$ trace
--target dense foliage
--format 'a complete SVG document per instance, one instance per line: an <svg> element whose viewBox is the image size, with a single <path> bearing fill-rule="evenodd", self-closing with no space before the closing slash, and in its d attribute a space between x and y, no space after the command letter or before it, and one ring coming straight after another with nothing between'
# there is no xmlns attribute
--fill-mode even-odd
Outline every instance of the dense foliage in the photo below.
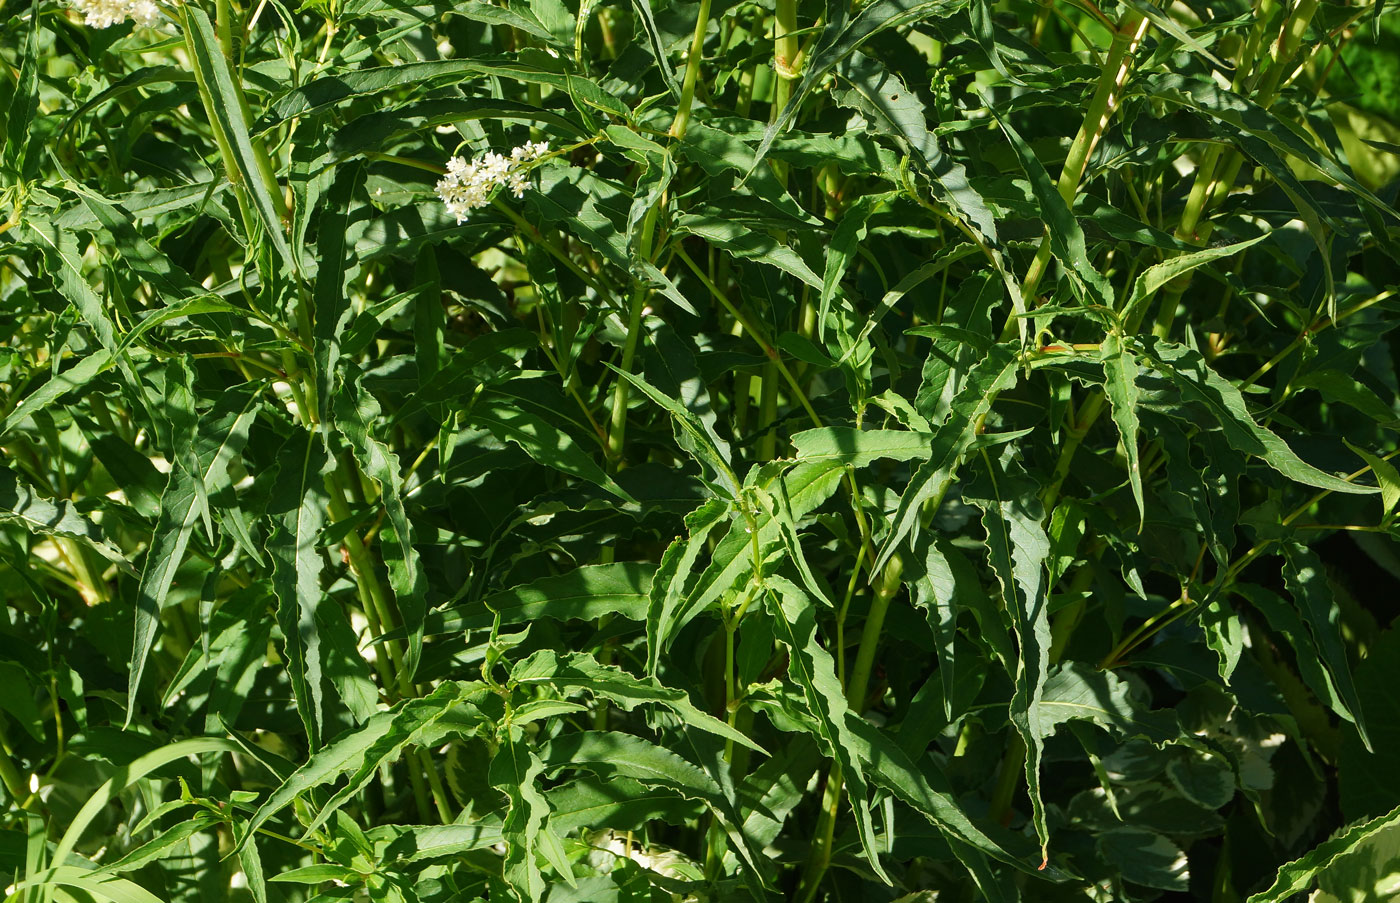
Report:
<svg viewBox="0 0 1400 903"><path fill-rule="evenodd" d="M595 0L126 0L6 0L0 7L0 108L7 108L0 197L0 871L17 901L184 901L1151 900L1385 899L1400 882L1400 664L1396 349L1400 272L1400 31L1382 2L1323 0Z"/></svg>

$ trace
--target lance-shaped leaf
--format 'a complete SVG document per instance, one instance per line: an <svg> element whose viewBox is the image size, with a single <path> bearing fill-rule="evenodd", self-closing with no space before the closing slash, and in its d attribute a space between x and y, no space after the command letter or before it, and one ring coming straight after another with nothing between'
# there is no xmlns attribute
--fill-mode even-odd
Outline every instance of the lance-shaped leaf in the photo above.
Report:
<svg viewBox="0 0 1400 903"><path fill-rule="evenodd" d="M187 39L193 54L191 61L195 72L211 102L208 112L216 127L223 136L240 178L267 237L281 258L290 266L295 262L282 225L283 206L280 199L274 197L262 166L266 161L266 152L254 145L241 91L208 14L198 7L186 7L184 11Z"/></svg>
<svg viewBox="0 0 1400 903"><path fill-rule="evenodd" d="M1054 720L1043 710L1042 701L1047 674L1050 639L1045 563L1052 547L1043 525L1045 515L1038 497L1039 487L1024 472L994 461L984 453L987 465L985 484L965 491L965 497L982 510L990 563L1001 587L1005 608L1010 613L1019 644L1018 667L1014 675L1015 689L1010 708L1010 719L1027 747L1024 764L1027 787L1033 809L1032 820L1041 843L1043 859L1048 856L1048 829L1040 785L1040 762L1044 738L1054 731Z"/></svg>
<svg viewBox="0 0 1400 903"><path fill-rule="evenodd" d="M755 567L753 550L756 544L760 555L766 555L771 545L780 541L783 528L774 514L759 507L753 514L754 524L744 517L731 518L729 530L713 549L711 561L681 603L674 610L669 629L657 635L662 652L669 648L677 633L730 589L736 587L742 575ZM751 470L745 482L749 491L773 495L777 492L775 481L786 482L787 512L793 522L800 520L834 493L844 471L834 460L790 465L786 462L773 462Z"/></svg>
<svg viewBox="0 0 1400 903"><path fill-rule="evenodd" d="M685 525L689 535L674 540L663 555L651 585L646 616L647 644L648 650L647 673L656 677L663 648L663 637L671 636L675 633L674 623L696 563L711 532L728 518L731 510L729 504L718 499L710 499L685 517Z"/></svg>
<svg viewBox="0 0 1400 903"><path fill-rule="evenodd" d="M1114 305L1113 289L1107 279L1094 268L1090 260L1083 231L1068 204L1029 145L998 111L995 104L988 103L985 107L1001 127L1027 176L1046 227L1052 253L1066 267L1089 301L1103 308L1112 309Z"/></svg>
<svg viewBox="0 0 1400 903"><path fill-rule="evenodd" d="M1336 594L1325 575L1323 563L1316 553L1301 543L1290 541L1283 544L1285 565L1282 572L1289 592L1307 624L1323 663L1336 689L1341 708L1338 713L1353 721L1363 744L1369 752L1371 747L1347 655L1342 633L1341 610L1336 600Z"/></svg>
<svg viewBox="0 0 1400 903"><path fill-rule="evenodd" d="M189 455L177 455L160 502L160 509L137 591L132 650L128 673L127 725L135 712L136 696L164 606L178 569L182 565L192 532L202 513L207 516L207 497L229 483L228 466L247 443L249 431L256 416L260 398L255 386L238 386L225 392L214 407L200 420Z"/></svg>
<svg viewBox="0 0 1400 903"><path fill-rule="evenodd" d="M566 767L586 769L605 779L629 778L647 786L664 788L682 797L702 802L715 814L717 823L724 829L747 867L746 874L752 888L761 892L760 856L738 827L742 822L734 801L728 798L719 783L703 770L670 750L635 736L618 732L585 731L565 734L551 741L544 755L547 769L553 772Z"/></svg>
<svg viewBox="0 0 1400 903"><path fill-rule="evenodd" d="M317 751L288 777L251 816L239 844L240 849L267 820L312 789L329 784L346 775L351 775L350 782L323 807L313 824L319 826L364 785L381 765L396 758L407 744L413 742L415 733L454 709L466 693L479 686L448 682L441 685L429 696L403 701L391 709L375 714L361 727L336 739Z"/></svg>
<svg viewBox="0 0 1400 903"><path fill-rule="evenodd" d="M876 59L855 52L846 66L838 70L839 84L847 87L834 93L836 103L856 109L872 128L895 137L907 146L917 164L930 177L935 197L950 208L990 243L995 245L998 239L995 218L984 199L969 184L965 168L947 157L930 128L929 118L918 95L910 90L897 75Z"/></svg>
<svg viewBox="0 0 1400 903"><path fill-rule="evenodd" d="M379 404L355 379L345 385L335 400L335 423L345 438L365 475L378 485L391 530L382 535L384 556L390 584L408 641L404 663L408 678L414 676L421 656L426 612L426 580L414 542L415 534L404 503L404 489L398 457L389 446L372 435L372 428L380 414ZM321 273L329 267L323 261Z"/></svg>
<svg viewBox="0 0 1400 903"><path fill-rule="evenodd" d="M640 391L672 416L676 440L680 446L692 455L712 476L713 484L726 499L735 500L739 494L739 483L727 456L720 449L728 447L714 432L712 427L678 401L662 393L641 377L612 367L615 373Z"/></svg>
<svg viewBox="0 0 1400 903"><path fill-rule="evenodd" d="M1258 457L1279 473L1297 482L1334 492L1365 494L1377 492L1375 488L1352 483L1314 467L1297 456L1282 438L1254 420L1239 389L1214 371L1199 353L1180 345L1158 340L1148 345L1147 354L1155 368L1180 391L1183 400L1201 404L1217 420L1228 443L1238 451Z"/></svg>
<svg viewBox="0 0 1400 903"><path fill-rule="evenodd" d="M558 620L594 620L610 614L636 621L646 620L655 565L643 562L616 562L608 564L586 565L561 575L546 577L499 592L459 609L439 609L428 615L425 630L429 636L490 627L499 615L501 626L510 626L543 618ZM401 630L385 635L395 639L404 636Z"/></svg>
<svg viewBox="0 0 1400 903"><path fill-rule="evenodd" d="M640 704L661 705L673 711L685 724L734 741L761 753L765 752L761 746L723 721L697 708L683 690L663 686L653 679L643 680L613 665L604 665L587 653L569 653L562 655L551 650L541 650L531 655L511 669L511 682L527 686L552 686L562 691L585 690L597 697L603 697L630 711Z"/></svg>
<svg viewBox="0 0 1400 903"><path fill-rule="evenodd" d="M128 570L130 566L120 548L107 539L101 527L78 511L73 503L65 500L44 498L23 482L15 472L0 465L0 521L14 521L31 533L66 537L79 540L109 560Z"/></svg>
<svg viewBox="0 0 1400 903"><path fill-rule="evenodd" d="M358 162L342 167L326 195L325 208L318 221L317 266L313 297L314 324L313 328L318 416L322 424L329 423L341 350L340 341L352 312L346 281L358 267L352 259L347 261L346 246L351 200L364 178L364 167Z"/></svg>
<svg viewBox="0 0 1400 903"><path fill-rule="evenodd" d="M763 593L765 602L774 621L774 634L790 650L789 675L802 690L807 707L815 719L816 736L825 753L841 766L856 819L857 828L866 857L874 870L885 882L889 880L880 864L869 800L869 790L862 761L855 755L847 715L850 710L831 655L819 643L816 634L816 605L795 585L780 577L767 577Z"/></svg>
<svg viewBox="0 0 1400 903"><path fill-rule="evenodd" d="M1135 356L1126 348L1118 334L1110 333L1101 344L1101 352L1105 374L1105 393L1110 403L1112 418L1119 432L1127 463L1130 484L1140 515L1140 523L1145 521L1145 507L1138 444L1139 421L1137 411L1139 392L1136 382L1138 369Z"/></svg>
<svg viewBox="0 0 1400 903"><path fill-rule="evenodd" d="M277 619L284 636L286 666L296 704L313 750L321 746L323 665L320 633L316 625L316 609L322 604L324 556L319 546L320 532L325 522L327 500L322 476L328 461L323 446L299 430L285 445L280 455L281 469L272 494L278 507L269 510L277 524L266 549L272 563L272 587L277 600Z"/></svg>
<svg viewBox="0 0 1400 903"><path fill-rule="evenodd" d="M1271 233L1264 232L1257 236L1234 243L1178 255L1144 270L1134 281L1131 295L1124 306L1123 317L1126 322L1135 322L1140 307L1151 299L1160 288L1177 278L1222 258L1234 256L1269 237Z"/></svg>
<svg viewBox="0 0 1400 903"><path fill-rule="evenodd" d="M1006 346L998 345L991 348L985 358L969 372L964 386L951 403L948 419L935 433L929 459L915 472L901 497L889 531L872 570L879 573L899 546L915 527L928 500L941 502L965 457L976 441L980 428L998 393L1015 386L1017 375L1017 359Z"/></svg>
<svg viewBox="0 0 1400 903"><path fill-rule="evenodd" d="M886 30L936 16L947 15L959 9L963 5L953 0L877 0L861 7L853 17L848 14L845 6L830 5L827 22L807 60L800 81L793 88L789 100L766 130L750 171L757 168L776 140L789 126L806 97L836 65L849 56L865 41Z"/></svg>
<svg viewBox="0 0 1400 903"><path fill-rule="evenodd" d="M632 497L614 481L597 461L575 442L571 436L550 423L543 417L521 408L515 399L489 393L480 397L469 409L468 420L487 429L499 439L517 445L538 463L572 477L583 479L602 487L624 501L633 501Z"/></svg>
<svg viewBox="0 0 1400 903"><path fill-rule="evenodd" d="M1356 849L1361 843L1400 824L1400 807L1387 814L1371 820L1353 825L1335 835L1306 854L1280 868L1273 884L1266 890L1249 897L1245 903L1279 903L1308 888L1319 873L1334 862Z"/></svg>

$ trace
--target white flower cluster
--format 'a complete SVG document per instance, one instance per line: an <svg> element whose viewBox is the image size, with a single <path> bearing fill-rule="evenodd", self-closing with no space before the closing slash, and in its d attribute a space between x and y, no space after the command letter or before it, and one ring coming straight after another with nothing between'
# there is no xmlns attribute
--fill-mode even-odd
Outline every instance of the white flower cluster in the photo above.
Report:
<svg viewBox="0 0 1400 903"><path fill-rule="evenodd" d="M159 10L154 0L70 0L72 8L83 15L87 26L95 28L107 28L130 18L140 25L153 28L160 20Z"/></svg>
<svg viewBox="0 0 1400 903"><path fill-rule="evenodd" d="M492 191L500 185L506 185L517 199L522 196L527 185L528 165L549 151L548 142L528 142L512 150L509 157L491 151L474 160L453 156L447 163L447 174L436 184L436 191L450 214L454 216L459 224L465 221L470 211L487 205Z"/></svg>

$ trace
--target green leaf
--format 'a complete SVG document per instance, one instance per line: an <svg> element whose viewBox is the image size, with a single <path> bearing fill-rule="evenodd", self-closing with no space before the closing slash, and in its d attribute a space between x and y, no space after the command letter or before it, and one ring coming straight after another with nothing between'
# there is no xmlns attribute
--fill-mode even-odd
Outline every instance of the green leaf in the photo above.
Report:
<svg viewBox="0 0 1400 903"><path fill-rule="evenodd" d="M1141 307L1150 301L1159 289L1176 279L1200 267L1226 257L1231 257L1270 237L1270 233L1264 232L1257 236L1230 244L1221 245L1172 257L1165 261L1147 268L1135 280L1128 300L1124 306L1123 318L1127 322L1136 322L1141 312Z"/></svg>
<svg viewBox="0 0 1400 903"><path fill-rule="evenodd" d="M891 430L863 430L847 427L824 427L794 434L791 439L796 458L801 461L832 461L859 467L884 459L900 461L927 459L933 447L934 435L929 433Z"/></svg>
<svg viewBox="0 0 1400 903"><path fill-rule="evenodd" d="M199 8L188 7L183 10L186 37L192 53L192 66L211 102L210 114L216 127L223 136L266 236L282 259L291 267L295 264L282 222L283 207L280 199L273 199L260 159L266 152L254 146L240 84L231 70L208 14Z"/></svg>
<svg viewBox="0 0 1400 903"><path fill-rule="evenodd" d="M985 358L969 372L964 387L951 402L948 420L935 431L929 460L915 472L901 497L888 534L882 545L872 571L879 573L899 546L915 527L926 502L933 500L935 505L940 504L976 438L979 429L998 393L1015 385L1017 380L1017 360L1007 347L999 345L991 348Z"/></svg>
<svg viewBox="0 0 1400 903"><path fill-rule="evenodd" d="M1380 491L1382 503L1381 521L1385 521L1392 515L1400 501L1400 472L1387 460L1351 443L1346 444L1368 464L1376 478Z"/></svg>
<svg viewBox="0 0 1400 903"><path fill-rule="evenodd" d="M82 514L72 502L42 497L20 479L17 473L0 465L0 521L14 521L30 533L49 536L60 536L75 539L127 570L131 569L122 551L106 537L101 527Z"/></svg>
<svg viewBox="0 0 1400 903"><path fill-rule="evenodd" d="M294 698L313 750L320 747L323 722L322 691L323 670L321 636L316 627L316 610L321 606L323 593L321 578L325 562L320 546L320 532L325 523L327 500L322 477L328 465L324 449L305 433L297 432L280 453L281 468L273 493L279 504L273 512L276 528L266 547L272 566L272 587L277 600L277 620L284 636L284 654Z"/></svg>
<svg viewBox="0 0 1400 903"><path fill-rule="evenodd" d="M321 809L307 830L308 835L326 821L371 779L380 766L395 759L406 745L414 741L416 732L431 724L458 706L465 695L462 685L447 681L425 697L402 701L389 710L377 713L358 729L343 735L312 754L309 759L281 783L248 820L238 847L243 848L255 832L271 817L310 791L349 775L349 780Z"/></svg>
<svg viewBox="0 0 1400 903"><path fill-rule="evenodd" d="M131 658L129 663L126 725L130 724L135 712L140 683L154 642L161 615L199 517L208 515L208 497L228 482L227 469L247 443L252 424L260 408L260 397L253 386L238 386L224 392L213 409L200 419L190 457L178 456L160 500L160 508L137 589Z"/></svg>
<svg viewBox="0 0 1400 903"><path fill-rule="evenodd" d="M1031 148L992 102L985 106L1008 139L1028 177L1041 216L1044 220L1052 253L1064 266L1087 301L1107 310L1115 307L1113 288L1106 278L1095 269L1090 261L1083 231L1066 201Z"/></svg>
<svg viewBox="0 0 1400 903"><path fill-rule="evenodd" d="M511 59L473 59L414 62L393 66L335 69L303 86L283 93L272 102L256 130L261 133L290 118L318 113L328 106L358 97L379 94L404 86L427 87L439 82L459 82L469 76L495 76L567 91L569 76Z"/></svg>
<svg viewBox="0 0 1400 903"><path fill-rule="evenodd" d="M1179 390L1183 400L1201 404L1219 423L1230 446L1238 451L1261 458L1276 471L1294 481L1334 492L1364 494L1375 492L1374 488L1355 484L1317 469L1300 459L1278 435L1257 423L1249 413L1240 390L1215 372L1199 353L1179 345L1158 340L1149 343L1145 359Z"/></svg>
<svg viewBox="0 0 1400 903"><path fill-rule="evenodd" d="M510 626L543 618L558 620L593 620L611 614L635 621L646 621L655 566L644 562L617 562L608 564L585 565L561 575L542 578L492 595L461 610L449 609L432 612L427 619L426 632L432 635L489 627L498 615L502 626Z"/></svg>
<svg viewBox="0 0 1400 903"><path fill-rule="evenodd" d="M401 463L388 445L374 437L371 428L381 415L378 402L355 381L350 381L335 399L335 423L348 442L365 476L377 484L391 530L383 536L384 557L390 584L408 641L403 667L409 680L415 674L421 657L426 614L426 580L415 544L415 533L405 505Z"/></svg>
<svg viewBox="0 0 1400 903"><path fill-rule="evenodd" d="M1133 827L1123 827L1101 833L1097 840L1099 849L1108 861L1119 868L1124 879L1143 886L1184 893L1189 887L1189 872L1187 856L1170 838L1152 831Z"/></svg>
<svg viewBox="0 0 1400 903"><path fill-rule="evenodd" d="M983 511L982 521L986 531L990 562L1000 584L1006 610L1010 613L1018 641L1018 667L1014 675L1015 689L1010 708L1010 718L1026 747L1024 765L1027 787L1033 809L1032 821L1040 841L1043 861L1048 859L1049 835L1040 783L1040 766L1044 739L1053 732L1055 722L1042 705L1049 662L1050 633L1045 565L1050 552L1050 541L1044 527L1045 515L1039 499L1039 487L1019 468L995 464L986 453L988 490L965 490L964 496Z"/></svg>
<svg viewBox="0 0 1400 903"><path fill-rule="evenodd" d="M162 903L161 899L138 885L125 879L73 866L60 866L40 872L14 884L15 892L28 888L69 887L81 892L90 898L115 903Z"/></svg>
<svg viewBox="0 0 1400 903"><path fill-rule="evenodd" d="M1293 895L1308 888L1319 873L1369 840L1380 835L1400 823L1400 807L1386 815L1347 827L1303 856L1281 867L1272 885L1266 890L1248 897L1247 903L1280 903Z"/></svg>
<svg viewBox="0 0 1400 903"><path fill-rule="evenodd" d="M510 801L509 811L501 827L502 838L507 841L504 868L504 876L519 900L537 901L543 897L546 885L535 859L538 854L543 854L554 869L571 885L575 885L572 869L563 853L562 845L548 822L550 808L546 798L537 785L537 780L545 769L545 764L530 747L519 728L511 727L510 734L491 760L489 776L491 784L503 792Z"/></svg>
<svg viewBox="0 0 1400 903"><path fill-rule="evenodd" d="M825 754L839 764L845 779L865 857L877 875L888 883L889 879L880 865L869 801L869 791L862 761L853 754L847 714L850 710L831 655L816 641L816 607L801 589L780 577L767 577L763 591L766 606L775 623L774 633L789 650L789 675L802 689L807 708L814 717L817 728L816 736Z"/></svg>
<svg viewBox="0 0 1400 903"><path fill-rule="evenodd" d="M330 863L324 863L289 870L267 879L272 882L315 885L331 881L346 883L359 880L358 873L347 867Z"/></svg>
<svg viewBox="0 0 1400 903"><path fill-rule="evenodd" d="M922 20L952 13L962 5L952 0L876 0L861 7L852 17L845 7L833 7L839 14L830 16L809 55L800 80L792 89L789 100L766 130L749 171L753 171L766 156L778 136L786 131L805 99L835 66L850 55L863 43L881 32Z"/></svg>
<svg viewBox="0 0 1400 903"><path fill-rule="evenodd" d="M1283 544L1284 560L1283 575L1290 594L1301 612L1317 645L1321 660L1337 690L1340 715L1353 721L1364 746L1370 751L1371 746L1353 679L1342 634L1341 611L1334 592L1325 574L1323 563L1315 552L1300 543L1290 541Z"/></svg>
<svg viewBox="0 0 1400 903"><path fill-rule="evenodd" d="M364 179L364 167L358 163L353 163L340 170L326 195L325 208L318 221L317 266L312 302L314 357L316 367L317 417L322 424L330 423L341 353L340 341L352 311L346 280L359 268L353 258L347 262L347 230L352 198Z"/></svg>
<svg viewBox="0 0 1400 903"><path fill-rule="evenodd" d="M710 499L685 517L686 536L673 541L663 555L651 585L646 616L647 656L647 673L654 678L657 674L660 660L668 638L674 635L677 613L681 610L687 587L699 556L705 550L707 538L714 529L729 519L732 513L730 505L718 499Z"/></svg>
<svg viewBox="0 0 1400 903"><path fill-rule="evenodd" d="M929 126L928 116L917 94L910 91L900 78L875 59L854 53L844 68L838 72L839 83L849 85L849 89L835 92L836 103L855 108L873 128L896 137L910 150L915 161L931 180L935 198L949 207L991 244L995 245L998 241L995 217L982 197L969 183L965 168L947 157Z"/></svg>
<svg viewBox="0 0 1400 903"><path fill-rule="evenodd" d="M594 459L575 443L572 437L533 413L523 410L509 398L488 394L479 398L469 409L469 421L483 426L499 439L517 445L539 463L573 477L584 479L602 487L627 503L635 500L618 485Z"/></svg>
<svg viewBox="0 0 1400 903"><path fill-rule="evenodd" d="M562 690L585 690L597 697L605 698L630 711L640 704L658 704L670 709L687 725L731 740L761 753L765 752L762 747L729 725L696 707L684 691L662 686L654 679L646 680L638 678L615 666L602 664L586 653L569 653L564 655L548 650L540 650L516 665L511 672L511 682L527 686L542 685L553 686Z"/></svg>
<svg viewBox="0 0 1400 903"><path fill-rule="evenodd" d="M676 218L672 226L677 233L697 236L713 246L722 248L736 257L762 262L789 274L811 287L821 289L824 283L795 250L770 235L751 229L736 221L708 215L686 214Z"/></svg>
<svg viewBox="0 0 1400 903"><path fill-rule="evenodd" d="M1140 516L1140 529L1146 518L1138 443L1139 423L1137 409L1139 401L1139 391L1136 383L1138 371L1136 359L1116 333L1110 333L1100 345L1105 375L1105 394L1109 400L1113 420L1118 429L1127 462L1130 483Z"/></svg>

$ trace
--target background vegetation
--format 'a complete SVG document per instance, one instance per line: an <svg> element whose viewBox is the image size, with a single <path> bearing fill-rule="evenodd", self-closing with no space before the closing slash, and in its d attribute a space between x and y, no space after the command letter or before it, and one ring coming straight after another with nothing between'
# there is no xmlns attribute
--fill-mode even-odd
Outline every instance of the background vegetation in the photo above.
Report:
<svg viewBox="0 0 1400 903"><path fill-rule="evenodd" d="M1396 357L1400 31L1383 3L1309 0L866 0L308 0L295 10L281 0L6 0L0 7L0 102L7 111L0 185L0 867L12 901L148 901L1149 900L1389 899L1400 880L1400 671Z"/></svg>

